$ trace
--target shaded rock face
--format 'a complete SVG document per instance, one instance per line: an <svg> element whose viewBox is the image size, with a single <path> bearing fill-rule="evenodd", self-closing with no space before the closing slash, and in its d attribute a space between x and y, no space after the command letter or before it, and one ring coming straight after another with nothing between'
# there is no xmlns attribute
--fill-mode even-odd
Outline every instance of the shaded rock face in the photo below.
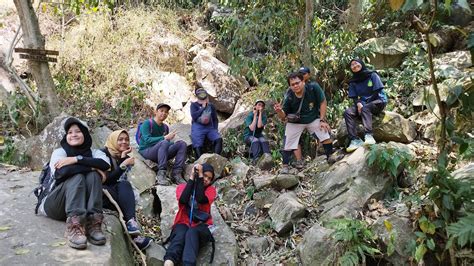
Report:
<svg viewBox="0 0 474 266"><path fill-rule="evenodd" d="M392 230L394 235L396 236L394 245L395 247L395 253L390 256L384 258L395 265L409 265L408 259L411 254L407 250L408 245L412 240L416 240L416 236L413 234L413 230L410 219L404 217L400 217L395 215L391 215L387 217L381 217L372 225L372 229L375 234L378 235L385 245L388 245L390 238L390 234L387 230L384 224L384 221L388 221L392 226Z"/></svg>
<svg viewBox="0 0 474 266"><path fill-rule="evenodd" d="M115 216L105 215L105 232L108 242L103 246L96 246L89 243L86 250L78 251L69 247L64 236L66 225L64 221L58 221L42 216L38 216L33 213L36 202L36 196L27 196L37 184L40 172L8 172L0 165L0 215L2 219L1 226L9 229L0 231L0 252L1 264L10 265L42 265L76 264L113 265L132 265L133 261L119 221Z"/></svg>
<svg viewBox="0 0 474 266"><path fill-rule="evenodd" d="M279 195L279 193L271 189L267 190L265 190L257 192L253 195L254 203L255 201L255 206L260 209L269 208L277 198Z"/></svg>
<svg viewBox="0 0 474 266"><path fill-rule="evenodd" d="M460 79L447 79L442 82L437 84L438 89L440 96L441 101L446 102L446 101L451 93L452 95L458 85L460 87L463 89L463 92L468 92L472 89L473 81L469 78L474 77L465 76ZM414 107L426 107L433 111L437 114L439 114L439 109L436 101L434 89L429 85L420 90L416 91L412 94L413 99L412 103Z"/></svg>
<svg viewBox="0 0 474 266"><path fill-rule="evenodd" d="M385 111L380 114L376 116L373 116L373 135L376 141L380 142L382 141L387 142L392 141L404 143L409 143L413 141L417 136L415 124L396 112ZM344 119L342 119L338 126L337 137L338 141L342 143L348 142L346 125ZM357 127L357 132L359 137L363 139L364 135L364 129L361 120Z"/></svg>
<svg viewBox="0 0 474 266"><path fill-rule="evenodd" d="M139 194L143 193L146 190L152 187L156 180L156 173L145 164L144 161L145 159L135 150L133 150L132 155L135 159L135 164L132 168L128 175L128 179L131 183L138 191Z"/></svg>
<svg viewBox="0 0 474 266"><path fill-rule="evenodd" d="M297 176L293 175L285 174L279 174L273 181L273 187L278 190L281 190L290 188L294 187L299 184L299 180Z"/></svg>
<svg viewBox="0 0 474 266"><path fill-rule="evenodd" d="M259 255L264 254L264 253L269 247L269 243L266 237L251 237L247 238L247 244L253 254Z"/></svg>
<svg viewBox="0 0 474 266"><path fill-rule="evenodd" d="M214 258L212 265L237 265L238 248L235 236L231 230L224 221L221 216L215 205L211 206L211 212L216 230L213 234L216 242L215 245L216 248ZM157 186L157 192L162 201L163 212L161 218L162 237L165 239L170 235L175 216L178 210L178 205L175 192L177 187L173 186ZM197 265L208 264L212 248L210 244L208 244L201 249L198 258ZM151 253L151 251L146 253Z"/></svg>
<svg viewBox="0 0 474 266"><path fill-rule="evenodd" d="M379 198L383 196L385 192L392 184L393 180L368 168L366 164L366 150L362 146L349 156L331 166L328 171L320 175L316 174L315 181L318 185L316 196L317 201L323 209L320 215L320 221L326 221L337 218L350 217L356 217L358 211L362 210L366 203L371 198Z"/></svg>
<svg viewBox="0 0 474 266"><path fill-rule="evenodd" d="M403 39L392 37L382 37L378 38L372 38L359 45L364 48L369 48L375 53L369 56L370 63L378 69L390 68L394 68L399 67L408 53L411 46L411 44Z"/></svg>
<svg viewBox="0 0 474 266"><path fill-rule="evenodd" d="M269 174L265 174L263 175L257 175L253 176L253 182L257 190L259 190L263 188L270 187L274 181L274 180L276 177L275 175Z"/></svg>
<svg viewBox="0 0 474 266"><path fill-rule="evenodd" d="M304 217L306 214L306 208L296 197L295 193L291 192L287 192L279 196L273 204L268 213L271 218L274 225L275 231L280 235L288 233L292 228L293 223L296 219Z"/></svg>
<svg viewBox="0 0 474 266"><path fill-rule="evenodd" d="M176 134L177 133L174 139L172 140L175 142L181 140L185 142L188 146L192 145L191 136L190 138L191 132L191 124L175 123L177 124L174 124L170 125L170 131L176 130Z"/></svg>
<svg viewBox="0 0 474 266"><path fill-rule="evenodd" d="M434 60L435 66L446 64L444 65L450 65L460 70L471 66L472 64L470 51L454 51L456 52L451 52L443 54L437 55L436 54Z"/></svg>
<svg viewBox="0 0 474 266"><path fill-rule="evenodd" d="M206 50L201 50L193 60L193 65L196 75L197 82L205 89L206 89L210 96L210 100L215 106L217 110L225 113L232 114L236 103L240 96L249 86L247 82L242 78L235 77L229 74L229 67L214 57Z"/></svg>
<svg viewBox="0 0 474 266"><path fill-rule="evenodd" d="M248 166L243 162L239 159L235 159L231 161L232 173L232 175L240 179L245 178L250 168L249 166Z"/></svg>
<svg viewBox="0 0 474 266"><path fill-rule="evenodd" d="M304 234L303 239L297 247L297 251L299 255L302 265L332 265L336 257L335 242L331 239L330 234L334 231L323 227L318 224L316 224L312 227Z"/></svg>

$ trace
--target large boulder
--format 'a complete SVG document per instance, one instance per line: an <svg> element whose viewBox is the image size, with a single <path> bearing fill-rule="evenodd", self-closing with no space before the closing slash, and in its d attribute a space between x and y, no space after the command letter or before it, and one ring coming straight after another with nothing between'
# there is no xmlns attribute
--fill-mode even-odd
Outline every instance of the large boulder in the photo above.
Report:
<svg viewBox="0 0 474 266"><path fill-rule="evenodd" d="M287 192L279 196L273 204L268 213L272 220L274 229L279 235L283 235L289 232L293 227L294 222L299 218L305 217L306 213L306 207L297 198L295 193L291 192Z"/></svg>
<svg viewBox="0 0 474 266"><path fill-rule="evenodd" d="M278 175L277 175L272 184L275 189L280 190L292 188L298 185L299 183L299 179L297 176L290 174L280 174Z"/></svg>
<svg viewBox="0 0 474 266"><path fill-rule="evenodd" d="M471 66L472 64L470 51L454 51L456 52L451 52L443 54L437 55L435 55L435 57L433 61L435 64L435 66L443 65L443 64L447 65L451 65L456 68L460 70Z"/></svg>
<svg viewBox="0 0 474 266"><path fill-rule="evenodd" d="M41 265L75 264L108 265L132 265L134 261L118 218L112 215L105 215L105 233L108 240L104 246L89 245L85 251L78 251L69 247L64 236L66 225L64 221L58 221L42 216L34 215L34 209L37 199L33 196L28 196L36 185L39 172L30 172L10 171L0 166L0 216L2 217L0 235L0 252L1 264L10 265L28 265L32 264Z"/></svg>
<svg viewBox="0 0 474 266"><path fill-rule="evenodd" d="M192 145L191 136L191 124L176 123L171 125L170 126L170 131L176 131L176 135L174 139L172 140L175 141L175 142L181 140L185 142L188 146Z"/></svg>
<svg viewBox="0 0 474 266"><path fill-rule="evenodd" d="M92 148L95 149L100 149L104 148L106 142L108 137L113 131L106 126L101 126L103 127L94 128L96 129L91 130L91 135L93 142Z"/></svg>
<svg viewBox="0 0 474 266"><path fill-rule="evenodd" d="M376 141L380 142L382 141L387 142L392 141L404 143L409 143L413 141L417 136L415 124L396 112L385 111L380 114L373 117L373 135ZM346 143L348 139L347 136L347 130L344 118L342 119L338 125L337 136L338 141L342 143ZM364 129L361 120L357 127L357 133L362 139L364 135Z"/></svg>
<svg viewBox="0 0 474 266"><path fill-rule="evenodd" d="M404 58L408 55L409 49L412 45L408 42L402 39L393 37L380 37L378 38L373 38L369 39L360 45L362 48L368 49L372 52L369 56L369 62L373 65L378 69L391 68L395 68L400 66Z"/></svg>
<svg viewBox="0 0 474 266"><path fill-rule="evenodd" d="M271 189L267 189L254 193L253 197L254 201L256 207L260 209L266 209L270 208L279 195L279 193Z"/></svg>
<svg viewBox="0 0 474 266"><path fill-rule="evenodd" d="M470 162L472 163L465 165L465 166L458 169L451 173L452 176L456 179L458 179L466 181L474 181L474 163Z"/></svg>
<svg viewBox="0 0 474 266"><path fill-rule="evenodd" d="M394 214L393 215L381 217L372 225L372 230L387 247L390 242L391 235L395 236L393 244L395 248L395 252L390 256L386 256L386 260L390 262L394 265L407 265L409 264L408 260L411 255L407 248L410 242L416 240L416 236L414 235L413 230L410 219L405 217L400 217ZM387 229L387 225L389 225L390 231Z"/></svg>
<svg viewBox="0 0 474 266"><path fill-rule="evenodd" d="M140 195L142 193L153 186L156 180L156 173L145 164L145 160L136 150L132 150L132 155L135 159L135 165L131 169L128 175L128 179L134 188L135 187Z"/></svg>
<svg viewBox="0 0 474 266"><path fill-rule="evenodd" d="M247 82L242 78L238 78L229 74L229 67L214 57L206 50L201 50L193 60L193 65L196 75L197 82L209 93L211 102L214 104L217 110L225 113L232 114L236 103L240 96L249 86Z"/></svg>
<svg viewBox="0 0 474 266"><path fill-rule="evenodd" d="M153 80L149 97L145 101L151 108L155 108L158 103L166 103L170 105L173 110L181 109L191 98L192 94L192 88L184 77L176 73L172 72L160 72L155 76Z"/></svg>
<svg viewBox="0 0 474 266"><path fill-rule="evenodd" d="M338 218L343 218L356 217L359 211L361 211L369 199L373 198L378 199L384 196L387 189L391 187L393 183L393 179L379 172L368 167L366 160L366 155L367 151L363 146L349 156L331 166L326 172L320 173L316 173L313 178L317 185L317 189L315 195L317 201L322 209L320 216L320 221L327 221ZM410 152L409 148L402 144L390 142L388 145ZM398 173L402 170L400 166Z"/></svg>
<svg viewBox="0 0 474 266"><path fill-rule="evenodd" d="M270 187L273 183L276 177L275 175L271 174L265 174L261 175L255 175L252 177L254 185L258 191L259 190L268 187Z"/></svg>
<svg viewBox="0 0 474 266"><path fill-rule="evenodd" d="M211 213L216 229L213 234L216 242L215 245L215 255L212 265L237 265L238 248L235 236L232 231L223 220L216 206L213 204L211 208ZM165 239L170 235L175 216L178 210L178 206L175 194L176 186L157 186L157 192L162 201L162 206L163 210L161 220L162 237ZM199 254L197 264L202 265L209 263L210 255L212 249L210 244L208 244L202 248Z"/></svg>
<svg viewBox="0 0 474 266"><path fill-rule="evenodd" d="M328 229L323 227L318 224L315 224L304 234L303 239L297 246L297 251L302 264L303 265L331 265L333 264L337 254L335 248L336 244L334 240L330 236L333 231L332 229Z"/></svg>
<svg viewBox="0 0 474 266"><path fill-rule="evenodd" d="M199 164L206 163L212 165L214 169L215 174L217 178L221 176L225 167L226 166L228 162L227 158L224 157L218 154L209 154L208 153L201 155L201 157L194 163Z"/></svg>

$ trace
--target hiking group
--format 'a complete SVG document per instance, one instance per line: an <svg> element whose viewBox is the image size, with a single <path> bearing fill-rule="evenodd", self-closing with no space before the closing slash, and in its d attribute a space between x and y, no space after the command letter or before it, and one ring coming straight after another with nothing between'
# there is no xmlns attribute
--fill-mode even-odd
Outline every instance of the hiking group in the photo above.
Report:
<svg viewBox="0 0 474 266"><path fill-rule="evenodd" d="M65 134L60 143L60 147L52 153L49 163L43 170L41 184L34 193L38 196L37 212L53 219L66 221L66 236L68 245L77 249L85 249L88 242L95 245L105 245L106 239L102 227L104 217L103 208L116 209L111 200L116 202L122 212L127 231L140 249L145 250L153 240L142 235L135 214L136 209L135 198L131 183L127 180L127 174L136 161L131 155L130 137L126 130L116 130L109 135L103 149L92 149L92 140L88 127L81 121L72 117L64 121ZM192 173L186 180L183 175L187 154L187 143L181 140L175 141L177 131L171 131L165 122L171 109L170 105L161 102L156 108L153 117L139 124L136 136L138 151L143 157L157 163L156 185L177 184L176 193L178 208L164 259L167 266L176 264L195 265L199 249L208 242L213 243L211 205L216 196L216 188L212 185L216 174L210 164L194 164ZM323 145L328 163L333 163L342 158L334 153L330 132L331 128L326 120L327 104L324 92L318 83L310 80L310 68L304 67L286 77L289 86L282 103L277 102L272 106L278 118L285 122L285 132L281 149L283 161L280 173L289 173L291 157L295 157L294 167L301 169L304 165L300 142L301 134L306 130ZM367 69L360 59L352 59L350 66L353 75L349 82L349 95L354 104L344 112L344 117L351 142L345 151L352 152L364 143L356 134L357 118L361 118L365 131L365 144L375 144L372 132L372 115L380 113L387 104L387 98L383 90L383 85L377 73ZM191 130L192 147L197 159L205 152L222 153L223 140L218 130L217 112L205 89L200 88L195 91L196 101L191 104L192 125ZM258 99L245 119L244 141L249 147L249 152L254 163L261 157L271 160L269 143L263 132L268 120L265 110L266 102ZM170 177L166 176L170 159L174 159Z"/></svg>

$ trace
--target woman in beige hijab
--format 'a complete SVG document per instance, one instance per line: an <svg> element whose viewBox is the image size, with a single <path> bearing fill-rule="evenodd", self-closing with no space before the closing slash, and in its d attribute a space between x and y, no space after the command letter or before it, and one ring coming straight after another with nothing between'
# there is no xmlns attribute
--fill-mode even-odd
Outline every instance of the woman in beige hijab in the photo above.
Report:
<svg viewBox="0 0 474 266"><path fill-rule="evenodd" d="M129 181L127 181L127 174L134 164L134 158L129 156L132 150L128 133L124 130L116 130L109 135L103 150L110 159L111 163L111 170L106 173L106 178L103 184L103 188L107 189L107 190L118 204L124 215L124 219L126 223L128 232L133 238L134 241L140 249L144 250L149 246L152 240L150 238L141 236L140 229L135 217L135 199L132 187ZM115 209L108 199L109 198L103 197L104 207L110 209Z"/></svg>

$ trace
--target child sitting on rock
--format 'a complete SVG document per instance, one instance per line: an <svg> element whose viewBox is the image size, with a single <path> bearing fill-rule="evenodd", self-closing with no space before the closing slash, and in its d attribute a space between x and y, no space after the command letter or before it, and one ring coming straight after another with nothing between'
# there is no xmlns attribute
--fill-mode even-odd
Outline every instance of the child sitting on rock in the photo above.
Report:
<svg viewBox="0 0 474 266"><path fill-rule="evenodd" d="M245 120L244 140L246 144L250 146L250 147L254 164L263 153L263 155L265 160L271 160L269 144L263 133L264 128L267 122L267 117L265 113L265 102L262 100L257 100L254 106L253 111L249 113Z"/></svg>

